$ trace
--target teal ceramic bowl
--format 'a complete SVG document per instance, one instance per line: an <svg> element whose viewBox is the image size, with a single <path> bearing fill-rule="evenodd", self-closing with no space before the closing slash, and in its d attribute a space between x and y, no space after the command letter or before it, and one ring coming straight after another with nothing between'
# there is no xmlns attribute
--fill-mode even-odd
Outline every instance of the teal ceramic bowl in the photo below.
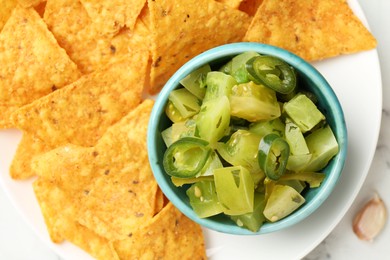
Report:
<svg viewBox="0 0 390 260"><path fill-rule="evenodd" d="M315 211L329 196L337 183L343 168L347 151L347 131L343 111L337 97L331 87L322 75L311 65L299 57L285 50L273 46L256 43L243 42L224 45L209 50L195 57L184 65L171 77L157 97L152 111L148 129L148 151L150 164L158 185L166 196L181 212L194 221L207 228L224 233L240 235L258 235L278 231L291 226L303 220ZM234 56L247 51L253 51L263 54L279 57L294 67L298 74L299 84L316 95L318 99L318 106L325 115L334 133L340 148L339 152L322 172L326 173L326 177L322 184L319 188L309 189L304 195L306 202L297 210L290 215L276 222L264 224L258 232L254 233L238 226L226 216L220 215L203 219L198 217L192 209L185 192L188 187L175 187L170 180L163 167L163 156L166 148L160 133L171 124L164 111L170 92L179 86L179 81L194 70L205 64L215 65L224 64Z"/></svg>

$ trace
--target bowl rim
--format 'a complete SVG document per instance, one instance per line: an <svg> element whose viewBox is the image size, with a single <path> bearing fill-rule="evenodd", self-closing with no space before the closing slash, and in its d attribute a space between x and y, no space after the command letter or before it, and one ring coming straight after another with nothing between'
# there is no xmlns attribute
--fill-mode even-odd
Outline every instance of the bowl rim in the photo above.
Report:
<svg viewBox="0 0 390 260"><path fill-rule="evenodd" d="M343 111L337 96L327 81L319 71L309 63L298 56L284 49L274 46L260 43L244 42L227 44L212 48L194 57L178 69L166 83L158 95L152 110L148 127L147 138L147 145L149 161L153 174L160 188L165 195L181 212L192 220L205 227L223 233L239 235L254 235L270 233L287 228L301 221L313 213L328 198L338 181L345 163L347 152L347 145L348 141L346 124ZM159 165L155 144L156 130L159 122L158 118L161 114L168 99L169 93L178 86L180 80L197 68L207 63L220 59L237 55L247 51L254 51L262 54L275 56L284 60L313 81L327 101L331 103L331 111L336 111L333 115L334 120L337 125L336 129L331 128L337 138L339 146L339 153L332 159L333 165L332 171L328 173L326 180L321 184L321 188L315 196L296 211L288 216L274 223L267 223L262 226L258 232L253 232L237 226L229 225L207 218L199 218L187 204L177 197L174 191L169 188L168 179L163 177L164 172Z"/></svg>

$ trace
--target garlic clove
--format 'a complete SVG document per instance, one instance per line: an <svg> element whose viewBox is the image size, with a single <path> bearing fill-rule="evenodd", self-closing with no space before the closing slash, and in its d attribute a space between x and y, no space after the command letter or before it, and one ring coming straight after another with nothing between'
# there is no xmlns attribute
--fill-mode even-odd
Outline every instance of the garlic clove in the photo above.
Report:
<svg viewBox="0 0 390 260"><path fill-rule="evenodd" d="M353 230L359 239L367 241L371 241L381 232L385 225L387 220L387 211L384 203L377 193L373 198L365 204L363 208L358 212L354 219L353 224Z"/></svg>

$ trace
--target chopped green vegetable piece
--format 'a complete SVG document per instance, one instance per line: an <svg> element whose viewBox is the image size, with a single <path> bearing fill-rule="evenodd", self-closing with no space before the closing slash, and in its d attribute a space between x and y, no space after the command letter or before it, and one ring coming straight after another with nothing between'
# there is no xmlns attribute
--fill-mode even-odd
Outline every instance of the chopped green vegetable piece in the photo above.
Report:
<svg viewBox="0 0 390 260"><path fill-rule="evenodd" d="M264 211L263 210L264 215L269 221L274 222L279 220L287 216L293 212L298 208L305 202L305 198L293 188L289 186L285 185L275 185L272 192L269 197L266 204Z"/></svg>
<svg viewBox="0 0 390 260"><path fill-rule="evenodd" d="M231 92L232 87L237 84L236 80L231 76L217 71L212 71L207 74L206 82L207 86L206 93L203 102L206 102L213 99L219 98L223 96L229 96Z"/></svg>
<svg viewBox="0 0 390 260"><path fill-rule="evenodd" d="M182 117L186 119L194 115L199 112L200 108L200 106L198 98L189 92L187 89L183 88L179 88L179 89L174 90L170 93L169 98L173 105L179 112Z"/></svg>
<svg viewBox="0 0 390 260"><path fill-rule="evenodd" d="M256 122L249 125L249 131L257 134L262 137L268 134L273 133L277 134L282 137L284 136L285 128L285 124L281 121L280 117L270 120L265 120Z"/></svg>
<svg viewBox="0 0 390 260"><path fill-rule="evenodd" d="M226 96L222 96L222 97L210 100L202 104L201 109L196 118L196 125L197 131L200 137L205 140L209 142L212 147L217 142L227 133L229 129L230 119L230 104L228 99Z"/></svg>
<svg viewBox="0 0 390 260"><path fill-rule="evenodd" d="M295 124L301 129L302 133L309 131L320 122L325 119L325 117L312 101L304 94L297 94L294 98L287 102L283 105L284 110Z"/></svg>
<svg viewBox="0 0 390 260"><path fill-rule="evenodd" d="M258 150L258 162L261 168L264 172L267 177L272 180L277 180L284 174L289 156L290 150L288 143L281 137L275 134L268 134L261 139Z"/></svg>
<svg viewBox="0 0 390 260"><path fill-rule="evenodd" d="M245 119L251 122L255 122L261 120L270 120L279 117L281 114L281 110L274 91L265 87L262 85L258 85L252 82L235 85L231 90L231 94L229 98L231 107L231 115L237 117Z"/></svg>
<svg viewBox="0 0 390 260"><path fill-rule="evenodd" d="M205 85L206 87L206 81L207 73L211 71L209 64L206 64L192 72L180 81L180 82L185 88L199 99L201 100L204 98L206 90Z"/></svg>
<svg viewBox="0 0 390 260"><path fill-rule="evenodd" d="M295 90L296 84L296 76L293 67L288 64L282 60L276 57L268 56L260 56L251 58L247 61L246 66L248 72L253 78L255 82L259 84L263 84L267 87L279 93L286 94L290 93Z"/></svg>
<svg viewBox="0 0 390 260"><path fill-rule="evenodd" d="M248 72L246 68L246 65L247 61L254 57L258 57L259 55L258 53L249 51L243 53L236 56L232 59L231 70L230 75L231 75L236 79L237 83L246 83L253 80L251 76Z"/></svg>
<svg viewBox="0 0 390 260"><path fill-rule="evenodd" d="M213 149L205 165L198 175L199 176L209 176L213 175L213 171L216 169L221 168L223 168L223 165L220 159L217 154Z"/></svg>
<svg viewBox="0 0 390 260"><path fill-rule="evenodd" d="M288 118L286 119L285 136L287 142L288 142L290 149L291 154L294 155L304 155L309 154L309 150L307 146L306 141L299 127L293 122Z"/></svg>
<svg viewBox="0 0 390 260"><path fill-rule="evenodd" d="M252 175L253 178L256 185L264 178L264 174L259 165L257 161L258 146L260 142L261 137L257 135L246 130L238 130L232 134L229 140L225 143L219 142L216 147L217 151L225 161L234 166L242 166L248 169Z"/></svg>
<svg viewBox="0 0 390 260"><path fill-rule="evenodd" d="M230 215L240 215L248 213L253 211L254 189L254 183L250 173L247 169L241 166L234 167L227 167L214 170L214 175L215 185L217 193L218 198L223 208L223 213Z"/></svg>
<svg viewBox="0 0 390 260"><path fill-rule="evenodd" d="M287 173L280 178L280 181L285 180L296 180L303 181L309 184L310 188L314 188L319 187L324 179L325 179L326 175L322 173L314 172L298 172L294 173Z"/></svg>
<svg viewBox="0 0 390 260"><path fill-rule="evenodd" d="M171 180L173 184L177 187L181 187L186 184L191 184L202 181L214 181L214 180L213 176L202 176L190 178L180 178L172 176L171 175Z"/></svg>
<svg viewBox="0 0 390 260"><path fill-rule="evenodd" d="M185 120L185 119L181 114L179 111L169 99L168 102L165 108L165 112L167 116L171 121L175 123L180 122Z"/></svg>
<svg viewBox="0 0 390 260"><path fill-rule="evenodd" d="M278 185L285 185L289 186L293 188L299 193L301 193L304 189L306 186L305 182L298 180L295 179L291 180L283 180L279 179L277 182Z"/></svg>
<svg viewBox="0 0 390 260"><path fill-rule="evenodd" d="M311 133L305 138L310 152L312 156L310 161L305 168L305 171L318 171L324 168L333 157L338 153L339 149L338 143L329 125L322 128L317 129Z"/></svg>
<svg viewBox="0 0 390 260"><path fill-rule="evenodd" d="M217 197L215 185L213 181L208 181L204 180L194 183L186 192L187 196L189 197L190 203L194 211L200 218L204 218L216 215L222 213L223 209Z"/></svg>
<svg viewBox="0 0 390 260"><path fill-rule="evenodd" d="M311 159L312 155L312 154L309 153L309 154L296 155L290 154L286 167L286 169L291 171L298 172L303 170L307 166Z"/></svg>
<svg viewBox="0 0 390 260"><path fill-rule="evenodd" d="M257 232L265 221L266 220L263 214L263 209L264 211L266 201L265 200L264 194L261 194L256 192L254 196L254 205L253 212L247 213L242 215L234 216L230 216L233 221L235 221L238 226L242 226L250 230L250 231Z"/></svg>
<svg viewBox="0 0 390 260"><path fill-rule="evenodd" d="M208 147L208 142L198 138L188 137L184 137L175 142L166 150L164 154L163 165L164 169L168 175L173 176L180 178L189 178L197 176L201 171L205 165L212 151L210 147Z"/></svg>

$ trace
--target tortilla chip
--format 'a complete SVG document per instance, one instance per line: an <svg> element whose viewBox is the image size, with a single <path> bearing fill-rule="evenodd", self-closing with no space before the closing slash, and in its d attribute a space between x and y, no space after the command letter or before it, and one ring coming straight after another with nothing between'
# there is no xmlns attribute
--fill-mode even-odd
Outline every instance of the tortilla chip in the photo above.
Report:
<svg viewBox="0 0 390 260"><path fill-rule="evenodd" d="M142 229L136 231L128 238L114 242L114 246L121 260L122 259L170 259L174 260L189 259L197 259L195 260L207 259L205 252L205 246L201 227L181 214L170 202L160 213L156 215L150 223Z"/></svg>
<svg viewBox="0 0 390 260"><path fill-rule="evenodd" d="M244 0L240 2L239 10L240 10L246 13L251 16L253 16L255 15L257 10L263 1L264 0Z"/></svg>
<svg viewBox="0 0 390 260"><path fill-rule="evenodd" d="M97 259L119 259L113 247L113 243L99 236L91 230L79 224L75 219L76 213L73 202L69 198L65 192L53 184L39 177L33 184L34 191L42 212L48 231L53 242L58 243L62 242L65 239L80 247Z"/></svg>
<svg viewBox="0 0 390 260"><path fill-rule="evenodd" d="M40 4L43 2L47 1L45 0L17 0L20 5L26 8L39 5Z"/></svg>
<svg viewBox="0 0 390 260"><path fill-rule="evenodd" d="M176 0L172 1L168 0L149 0L148 4L150 11L151 18L152 44L152 51L151 84L149 92L153 94L157 93L173 73L186 62L193 57L210 48L227 43L241 41L250 22L250 18L246 13L232 9L220 3L210 0L194 0L182 1Z"/></svg>
<svg viewBox="0 0 390 260"><path fill-rule="evenodd" d="M146 67L147 59L146 55L142 53L137 53L129 57L127 57L118 62L91 74L86 75L70 85L36 101L20 109L13 114L14 124L20 129L32 134L39 138L52 148L69 143L85 146L93 146L106 130L110 126L118 121L141 102L141 98Z"/></svg>
<svg viewBox="0 0 390 260"><path fill-rule="evenodd" d="M146 135L149 116L154 101L146 100L119 122L109 129L94 147L89 148L72 145L61 147L39 156L34 160L33 167L40 177L45 179L56 185L67 193L70 198L74 201L77 212L77 220L83 225L93 230L98 234L110 239L122 239L152 218L155 213L156 201L158 194L157 184L154 178L149 165L146 144Z"/></svg>
<svg viewBox="0 0 390 260"><path fill-rule="evenodd" d="M126 25L130 30L133 30L137 19L140 13L146 2L146 0L132 0L130 5L128 0L80 0L84 6L92 20L97 24L100 29L100 33L114 35L122 28Z"/></svg>
<svg viewBox="0 0 390 260"><path fill-rule="evenodd" d="M376 41L372 34L367 30L358 18L354 15L347 2L343 0L334 0L324 1L316 0L304 1L286 0L282 1L276 0L264 0L253 19L251 24L244 39L245 41L260 42L278 46L286 49L309 61L318 60L344 54L348 54L371 49L376 47Z"/></svg>
<svg viewBox="0 0 390 260"><path fill-rule="evenodd" d="M16 6L11 16L0 34L0 64L7 64L7 66L0 66L0 128L5 128L13 126L9 120L10 114L18 108L30 103L35 100L52 92L76 80L80 75L76 65L71 61L64 50L59 47L57 42L35 10L31 8L27 9Z"/></svg>
<svg viewBox="0 0 390 260"><path fill-rule="evenodd" d="M13 10L17 3L17 0L0 0L0 7L1 5L0 12L0 32L10 16Z"/></svg>
<svg viewBox="0 0 390 260"><path fill-rule="evenodd" d="M146 50L148 47L147 40L147 36L143 25L139 23L135 24L134 31L124 28L114 36L110 35L102 35L100 25L93 22L84 7L79 0L49 0L47 3L44 18L46 23L57 39L59 43L67 52L71 58L78 66L81 71L85 74L90 73L107 64L115 62L125 56L138 51Z"/></svg>
<svg viewBox="0 0 390 260"><path fill-rule="evenodd" d="M18 180L22 180L27 179L35 175L31 168L31 162L34 156L41 154L50 150L50 147L46 146L43 141L37 138L33 135L26 133L22 136L21 142L19 144L10 167L10 176L14 179Z"/></svg>
<svg viewBox="0 0 390 260"><path fill-rule="evenodd" d="M234 9L238 9L240 5L241 2L243 2L243 0L216 0L216 1L226 5Z"/></svg>

